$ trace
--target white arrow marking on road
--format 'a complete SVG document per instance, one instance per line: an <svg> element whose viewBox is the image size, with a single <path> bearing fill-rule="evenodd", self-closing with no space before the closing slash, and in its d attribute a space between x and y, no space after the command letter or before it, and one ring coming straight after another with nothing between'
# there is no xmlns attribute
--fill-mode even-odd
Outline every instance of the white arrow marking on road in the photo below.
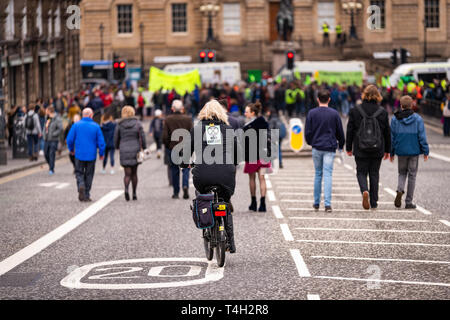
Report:
<svg viewBox="0 0 450 320"><path fill-rule="evenodd" d="M277 219L283 219L284 217L279 206L275 205L276 206L272 206L272 210L274 214Z"/></svg>
<svg viewBox="0 0 450 320"><path fill-rule="evenodd" d="M294 241L294 239L290 230L287 224L280 224L281 229L284 237L286 241Z"/></svg>
<svg viewBox="0 0 450 320"><path fill-rule="evenodd" d="M11 256L0 262L0 276L6 273L40 252L67 234L92 217L119 196L123 194L123 190L113 190L94 203L77 215L62 225Z"/></svg>
<svg viewBox="0 0 450 320"><path fill-rule="evenodd" d="M291 249L290 252L296 265L300 277L311 277L311 275L303 259L299 250L297 249Z"/></svg>

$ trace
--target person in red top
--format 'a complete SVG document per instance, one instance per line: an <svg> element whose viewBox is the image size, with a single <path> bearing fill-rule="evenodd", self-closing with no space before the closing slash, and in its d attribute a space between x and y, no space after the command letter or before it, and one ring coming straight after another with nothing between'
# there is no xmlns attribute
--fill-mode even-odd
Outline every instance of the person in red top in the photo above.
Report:
<svg viewBox="0 0 450 320"><path fill-rule="evenodd" d="M137 101L138 107L137 112L142 122L143 118L144 112L143 112L145 104L145 101L143 97L142 92L140 92L138 97Z"/></svg>

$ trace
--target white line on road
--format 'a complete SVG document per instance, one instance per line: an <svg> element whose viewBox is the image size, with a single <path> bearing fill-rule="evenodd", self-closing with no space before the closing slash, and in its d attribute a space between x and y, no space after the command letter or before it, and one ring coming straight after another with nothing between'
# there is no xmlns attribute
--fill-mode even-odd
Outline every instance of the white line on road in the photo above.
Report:
<svg viewBox="0 0 450 320"><path fill-rule="evenodd" d="M113 190L94 203L77 215L65 223L16 253L0 262L0 276L6 273L43 250L73 230L92 217L110 203L123 193L123 190Z"/></svg>
<svg viewBox="0 0 450 320"><path fill-rule="evenodd" d="M443 161L450 162L450 158L439 154L433 153L435 152L430 152L429 155L430 157L438 159Z"/></svg>
<svg viewBox="0 0 450 320"><path fill-rule="evenodd" d="M273 207L272 205L272 210L274 214L277 219L283 219L284 217L279 206L278 205L274 205Z"/></svg>
<svg viewBox="0 0 450 320"><path fill-rule="evenodd" d="M298 192L279 192L280 195L292 195L305 196L309 196L313 195L313 192L306 193ZM356 193L351 194L347 193L332 193L333 198L335 196L353 197L357 197L361 198L362 197L360 193ZM380 195L381 198L384 195ZM323 194L322 197L323 199Z"/></svg>
<svg viewBox="0 0 450 320"><path fill-rule="evenodd" d="M386 229L359 229L337 228L327 228L307 227L300 227L294 229L301 230L306 230L327 231L335 231L356 232L385 232L390 233L388 232L397 233L414 233L435 234L449 234L450 232L438 231L430 231L412 230L408 230Z"/></svg>
<svg viewBox="0 0 450 320"><path fill-rule="evenodd" d="M416 209L420 212L426 215L431 215L432 213L426 209L418 205L416 205Z"/></svg>
<svg viewBox="0 0 450 320"><path fill-rule="evenodd" d="M392 209L394 210L386 209L378 209L374 212L379 213L392 213L407 212L411 213L416 212L412 210L408 210ZM333 212L355 212L353 213L360 212L370 212L370 210L360 209L347 208L345 209L337 209L333 208ZM311 207L312 208L288 208L285 210L292 211L311 211L315 210Z"/></svg>
<svg viewBox="0 0 450 320"><path fill-rule="evenodd" d="M305 186L291 186L293 185L285 186L277 186L277 189L281 189L300 190L307 190L312 191L313 189L313 185L312 187L311 183L309 187ZM333 186L333 191L343 190L352 191L359 191L361 190L357 187L339 187Z"/></svg>
<svg viewBox="0 0 450 320"><path fill-rule="evenodd" d="M276 201L276 199L275 194L273 190L268 190L267 192L267 196L269 201Z"/></svg>
<svg viewBox="0 0 450 320"><path fill-rule="evenodd" d="M299 240L295 240L298 242L307 242L322 243L326 243L347 244L361 244L366 245L364 244L381 245L394 245L415 246L421 246L450 247L450 244L440 244L418 243L399 243L393 242L395 243L389 242L370 242L354 241L356 242L348 241L326 240L318 240L303 239Z"/></svg>
<svg viewBox="0 0 450 320"><path fill-rule="evenodd" d="M317 294L307 294L307 300L320 300L320 296Z"/></svg>
<svg viewBox="0 0 450 320"><path fill-rule="evenodd" d="M311 200L307 199L282 199L279 201L286 202L295 202L308 203L312 202ZM349 201L339 200L338 203L353 204L361 204L361 201ZM392 202L383 201L379 201L378 204L392 204ZM350 210L352 209L347 209Z"/></svg>
<svg viewBox="0 0 450 320"><path fill-rule="evenodd" d="M63 189L69 186L69 183L61 183L55 188L58 189Z"/></svg>
<svg viewBox="0 0 450 320"><path fill-rule="evenodd" d="M325 259L346 260L351 260L372 261L378 261L399 262L403 262L420 263L441 264L450 264L450 261L444 261L422 260L401 259L383 258L376 258L354 257L332 256L311 256L311 258L320 259Z"/></svg>
<svg viewBox="0 0 450 320"><path fill-rule="evenodd" d="M270 180L268 179L266 179L266 185L267 189L272 189L272 184Z"/></svg>
<svg viewBox="0 0 450 320"><path fill-rule="evenodd" d="M287 181L292 181L307 182L309 183L314 180L315 177L311 176L313 177L297 177L299 178L293 177L277 177L273 178L274 182ZM342 181L355 180L353 181L357 182L356 177L332 177L332 180L335 181L339 182Z"/></svg>
<svg viewBox="0 0 450 320"><path fill-rule="evenodd" d="M387 188L384 188L385 191L391 195L395 197L397 196L397 193L393 190L389 188L385 187Z"/></svg>
<svg viewBox="0 0 450 320"><path fill-rule="evenodd" d="M310 220L327 220L348 221L370 221L391 222L406 222L423 223L427 223L430 221L426 220L418 220L398 219L391 219L361 218L335 218L315 217L289 217L289 219Z"/></svg>
<svg viewBox="0 0 450 320"><path fill-rule="evenodd" d="M343 166L349 170L353 170L353 167L348 164L343 164L345 165Z"/></svg>
<svg viewBox="0 0 450 320"><path fill-rule="evenodd" d="M371 278L366 279L364 278L350 278L340 277L320 276L314 276L313 278L327 279L344 280L355 281L374 282L395 283L405 284L416 285L424 285L437 286L441 286L450 287L450 283L440 283L424 282L408 281L388 280L371 279Z"/></svg>
<svg viewBox="0 0 450 320"><path fill-rule="evenodd" d="M445 224L445 225L450 227L450 222L446 220L438 220L442 223Z"/></svg>
<svg viewBox="0 0 450 320"><path fill-rule="evenodd" d="M309 182L305 181L288 181L282 180L284 181L279 181L275 183L278 185L289 185L306 186L310 186L312 189L314 181ZM341 181L343 182L338 181L334 181L333 184L333 188L336 186L350 186L352 185L357 186L357 182L356 181L352 182L348 182L348 178L346 181Z"/></svg>
<svg viewBox="0 0 450 320"><path fill-rule="evenodd" d="M303 259L299 250L297 249L291 249L290 252L292 256L298 271L300 277L311 277L311 275Z"/></svg>
<svg viewBox="0 0 450 320"><path fill-rule="evenodd" d="M280 227L282 231L284 237L286 241L294 241L294 239L290 230L287 224L280 224Z"/></svg>

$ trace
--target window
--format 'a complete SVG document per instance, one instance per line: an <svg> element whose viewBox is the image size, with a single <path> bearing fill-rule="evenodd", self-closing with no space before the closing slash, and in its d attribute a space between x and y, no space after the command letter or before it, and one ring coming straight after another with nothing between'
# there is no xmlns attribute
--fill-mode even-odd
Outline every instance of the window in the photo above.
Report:
<svg viewBox="0 0 450 320"><path fill-rule="evenodd" d="M370 3L370 5L374 5L379 7L380 9L380 27L381 29L385 29L385 0L371 0Z"/></svg>
<svg viewBox="0 0 450 320"><path fill-rule="evenodd" d="M176 33L179 32L187 32L187 7L186 3L175 3L177 4L172 4L172 32Z"/></svg>
<svg viewBox="0 0 450 320"><path fill-rule="evenodd" d="M118 33L132 33L133 31L132 9L132 5L119 5L117 6L118 18Z"/></svg>
<svg viewBox="0 0 450 320"><path fill-rule="evenodd" d="M224 34L240 34L241 29L240 8L240 4L238 3L224 3L223 6L223 30Z"/></svg>
<svg viewBox="0 0 450 320"><path fill-rule="evenodd" d="M322 27L325 22L328 24L329 28L330 31L335 30L335 3L333 2L319 2L317 3L318 21L318 28L319 32L322 32Z"/></svg>
<svg viewBox="0 0 450 320"><path fill-rule="evenodd" d="M439 28L439 0L425 0L425 23L427 28Z"/></svg>

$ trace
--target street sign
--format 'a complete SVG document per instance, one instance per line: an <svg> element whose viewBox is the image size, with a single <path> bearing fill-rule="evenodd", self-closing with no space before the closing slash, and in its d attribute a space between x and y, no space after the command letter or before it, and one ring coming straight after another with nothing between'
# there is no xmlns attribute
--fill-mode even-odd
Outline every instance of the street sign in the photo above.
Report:
<svg viewBox="0 0 450 320"><path fill-rule="evenodd" d="M301 119L297 118L292 118L289 123L289 129L290 127L289 134L290 132L289 144L290 148L295 152L299 152L303 149L304 143L304 127L302 122Z"/></svg>

